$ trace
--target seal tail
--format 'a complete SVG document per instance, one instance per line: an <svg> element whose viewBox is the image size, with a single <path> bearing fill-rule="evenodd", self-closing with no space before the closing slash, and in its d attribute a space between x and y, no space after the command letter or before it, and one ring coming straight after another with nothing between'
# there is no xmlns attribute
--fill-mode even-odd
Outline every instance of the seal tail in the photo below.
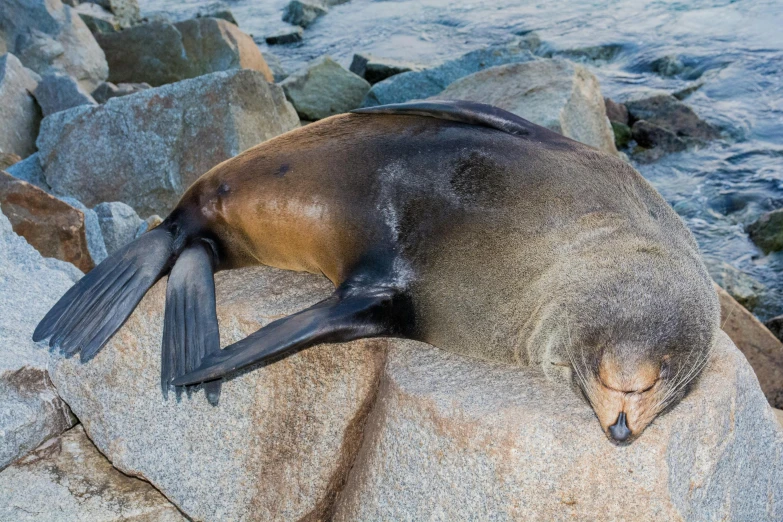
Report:
<svg viewBox="0 0 783 522"><path fill-rule="evenodd" d="M171 381L193 371L205 357L220 351L219 329L216 311L214 272L215 257L209 245L203 241L197 241L186 248L177 259L168 277L162 350L161 355L161 386L164 397L167 397ZM217 380L204 383L205 393L209 402L213 405L217 405L221 388L221 381ZM179 397L181 388L177 388L177 393Z"/></svg>
<svg viewBox="0 0 783 522"><path fill-rule="evenodd" d="M95 356L127 319L150 287L168 271L175 256L174 237L165 227L158 227L138 238L105 260L76 283L55 305L40 322L33 333L33 340L37 342L50 336L49 347L58 348L68 357L80 351L82 363Z"/></svg>

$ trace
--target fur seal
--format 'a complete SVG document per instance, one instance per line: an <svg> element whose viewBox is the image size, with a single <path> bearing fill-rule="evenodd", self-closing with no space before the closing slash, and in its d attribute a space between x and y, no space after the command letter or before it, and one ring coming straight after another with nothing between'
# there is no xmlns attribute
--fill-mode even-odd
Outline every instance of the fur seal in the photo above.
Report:
<svg viewBox="0 0 783 522"><path fill-rule="evenodd" d="M71 288L36 327L34 340L50 337L50 346L89 361L122 325L146 292L160 278L169 273L162 350L162 388L207 383L207 397L216 402L221 378L239 369L316 345L376 336L412 338L467 355L519 364L539 364L551 377L566 373L592 406L608 438L625 443L638 436L655 417L683 397L706 363L718 329L720 306L692 235L662 197L627 163L493 107L472 102L414 102L366 109L335 116L276 137L216 166L195 182L163 223L107 259ZM324 275L337 286L333 296L307 309L274 322L233 345L220 349L214 298L214 271L261 264Z"/></svg>

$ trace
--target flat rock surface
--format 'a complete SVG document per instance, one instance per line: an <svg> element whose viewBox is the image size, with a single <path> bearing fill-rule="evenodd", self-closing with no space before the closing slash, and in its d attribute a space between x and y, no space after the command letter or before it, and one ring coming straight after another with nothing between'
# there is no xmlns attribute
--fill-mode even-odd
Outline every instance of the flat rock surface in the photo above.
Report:
<svg viewBox="0 0 783 522"><path fill-rule="evenodd" d="M0 123L0 151L4 153L12 153L24 158L35 152L35 141L38 133L41 117L41 111L32 95L38 84L40 77L33 72L25 68L13 54L7 53L0 56Z"/></svg>
<svg viewBox="0 0 783 522"><path fill-rule="evenodd" d="M44 258L21 237L14 233L7 218L0 212L0 469L32 450L49 438L58 435L73 424L69 409L59 397L47 374L48 354L45 348L34 343L31 339L33 330L39 321L56 301L82 274L74 266L54 259Z"/></svg>
<svg viewBox="0 0 783 522"><path fill-rule="evenodd" d="M167 522L186 521L185 517L157 491L144 481L124 475L112 467L108 461L95 447L85 434L82 426L76 426L59 437L51 440L0 473L0 519L8 521L106 522L133 521Z"/></svg>
<svg viewBox="0 0 783 522"><path fill-rule="evenodd" d="M138 25L117 33L98 34L97 39L106 55L110 68L109 81L116 83L127 82L144 82L157 86L220 71L235 69L250 69L260 72L268 82L273 82L273 76L253 39L228 21L212 18L199 18L172 24L157 22Z"/></svg>
<svg viewBox="0 0 783 522"><path fill-rule="evenodd" d="M468 100L494 105L565 136L612 154L617 155L612 129L607 118L604 101L597 78L582 65L559 59L543 59L528 62L497 66L469 75L454 82L434 98L441 99Z"/></svg>
<svg viewBox="0 0 783 522"><path fill-rule="evenodd" d="M750 366L726 336L721 334L709 367L694 391L669 413L653 422L635 443L620 448L609 442L589 406L569 388L551 384L532 368L523 369L464 358L413 342L391 349L376 404L368 423L363 446L338 504L335 520L779 520L783 519L783 431L764 398Z"/></svg>
<svg viewBox="0 0 783 522"><path fill-rule="evenodd" d="M141 92L132 96L112 98L102 105L92 107L82 106L54 114L43 121L38 141L39 157L47 183L58 194L74 197L89 207L105 201L124 201L142 215L167 214L190 184L217 164L255 145L299 126L296 112L286 100L281 87L268 83L260 72L248 70L234 70L212 74Z"/></svg>
<svg viewBox="0 0 783 522"><path fill-rule="evenodd" d="M0 48L16 55L25 66L41 75L56 72L64 73L74 78L86 92L90 92L106 79L109 71L105 56L86 24L72 8L58 0L4 0L0 12L0 41Z"/></svg>
<svg viewBox="0 0 783 522"><path fill-rule="evenodd" d="M201 390L175 400L173 392L166 401L160 390L160 355L165 281L154 287L115 338L90 362L82 365L77 358L53 361L51 369L57 389L83 423L91 439L119 470L148 480L194 520L319 520L330 515L332 500L341 487L359 444L365 418L373 402L384 359L387 340L370 340L311 348L259 370L243 373L224 384L218 407L210 406ZM324 278L268 268L227 271L216 276L218 318L220 323L222 345L235 342L273 320L302 309L330 295L333 287Z"/></svg>

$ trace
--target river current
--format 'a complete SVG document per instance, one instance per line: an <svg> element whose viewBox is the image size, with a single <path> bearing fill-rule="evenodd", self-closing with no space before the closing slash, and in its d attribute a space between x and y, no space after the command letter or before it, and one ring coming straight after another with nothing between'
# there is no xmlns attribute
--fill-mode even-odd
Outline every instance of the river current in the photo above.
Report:
<svg viewBox="0 0 783 522"><path fill-rule="evenodd" d="M650 165L635 165L677 211L696 236L710 272L718 279L728 263L766 286L754 311L762 320L783 313L783 252L765 256L749 239L743 228L764 212L783 207L783 2L764 0L722 1L654 1L650 0L586 1L549 0L545 1L355 0L334 7L305 31L303 43L261 48L276 55L289 72L326 53L347 67L356 51L432 65L483 46L506 42L535 30L547 51L584 62L600 80L603 95L621 101L648 91L693 92L683 99L704 119L721 130L723 138L699 149L672 154ZM235 0L226 2L243 30L263 43L263 36L290 27L280 19L287 0ZM208 5L215 0L140 0L143 13L155 10L178 10Z"/></svg>

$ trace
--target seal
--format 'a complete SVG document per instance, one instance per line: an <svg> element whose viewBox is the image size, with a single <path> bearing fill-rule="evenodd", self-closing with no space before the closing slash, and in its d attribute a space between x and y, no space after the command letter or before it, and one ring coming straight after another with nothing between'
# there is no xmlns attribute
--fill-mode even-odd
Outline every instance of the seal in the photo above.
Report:
<svg viewBox="0 0 783 522"><path fill-rule="evenodd" d="M607 436L619 443L635 439L656 416L683 398L707 362L719 325L719 303L693 237L674 211L632 167L620 160L488 105L459 102L420 102L371 108L335 116L276 137L214 167L191 186L164 222L104 261L69 290L36 327L34 340L50 338L50 346L86 361L94 356L130 315L147 290L160 278L169 273L163 336L161 387L205 384L209 400L216 403L221 379L252 364L272 361L314 345L381 336L411 338L466 355L524 365L538 364L552 378L567 378L592 406ZM332 297L276 322L221 350L215 309L214 272L253 265L264 265L325 275L337 287Z"/></svg>

